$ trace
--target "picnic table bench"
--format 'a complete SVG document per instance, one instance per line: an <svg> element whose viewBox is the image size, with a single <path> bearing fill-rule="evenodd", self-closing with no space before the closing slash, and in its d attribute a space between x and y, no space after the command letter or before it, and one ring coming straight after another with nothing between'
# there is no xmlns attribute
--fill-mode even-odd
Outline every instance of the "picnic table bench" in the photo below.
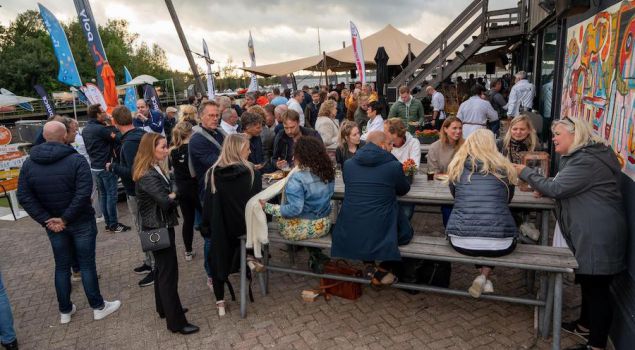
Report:
<svg viewBox="0 0 635 350"><path fill-rule="evenodd" d="M552 320L553 332L552 349L560 349L560 339L562 308L562 295L563 273L572 273L578 265L570 249L545 246L519 244L513 253L503 257L491 258L466 256L456 252L445 238L416 235L409 244L399 248L402 257L459 263L487 265L543 272L548 275L547 294L539 293L536 298L507 296L492 294L482 294L480 299L522 304L536 307L543 316L538 325L540 334L544 337L548 337L550 324ZM319 274L285 265L273 264L269 256L269 246L272 242L298 246L319 248L329 252L331 247L331 235L316 240L290 241L280 236L276 224L269 224L269 244L263 245L263 262L265 269L261 276L261 288L264 296L268 291L269 271L278 272L361 283L370 284L368 279L341 275ZM240 269L241 273L240 298L240 310L242 319L246 314L247 283L246 246L246 239L244 235L241 239L241 256ZM391 286L398 288L418 291L433 292L457 296L469 296L468 291L426 285L397 282Z"/></svg>

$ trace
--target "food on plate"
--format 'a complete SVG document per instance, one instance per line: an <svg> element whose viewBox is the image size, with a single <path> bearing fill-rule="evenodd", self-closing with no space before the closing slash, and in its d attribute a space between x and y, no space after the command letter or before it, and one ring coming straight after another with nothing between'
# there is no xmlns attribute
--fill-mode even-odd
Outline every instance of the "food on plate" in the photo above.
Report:
<svg viewBox="0 0 635 350"><path fill-rule="evenodd" d="M279 170L272 173L264 174L263 177L270 180L279 180L285 177L285 175L283 171L281 170Z"/></svg>

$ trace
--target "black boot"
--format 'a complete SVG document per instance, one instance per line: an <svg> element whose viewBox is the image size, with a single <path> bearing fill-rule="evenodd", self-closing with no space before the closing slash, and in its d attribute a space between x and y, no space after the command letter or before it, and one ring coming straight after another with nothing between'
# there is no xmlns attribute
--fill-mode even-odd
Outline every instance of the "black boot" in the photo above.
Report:
<svg viewBox="0 0 635 350"><path fill-rule="evenodd" d="M18 350L18 342L16 338L14 341L8 344L2 344L3 347L8 350Z"/></svg>

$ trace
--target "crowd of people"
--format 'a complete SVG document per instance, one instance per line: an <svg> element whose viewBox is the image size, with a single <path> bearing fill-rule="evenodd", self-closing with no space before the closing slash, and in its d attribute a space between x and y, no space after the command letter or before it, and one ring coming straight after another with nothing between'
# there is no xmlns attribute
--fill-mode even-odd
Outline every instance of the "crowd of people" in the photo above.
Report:
<svg viewBox="0 0 635 350"><path fill-rule="evenodd" d="M145 275L138 286L154 286L156 311L171 332L193 334L200 329L188 321L178 294L178 256L175 242L180 210L184 261L194 261L194 231L199 230L204 241L203 262L207 286L215 297L219 316L226 315L225 289L230 274L238 271L239 237L266 224L267 216L279 224L281 236L293 241L333 235L330 256L364 262L364 273L374 286L389 285L400 279L410 261L402 258L398 247L409 243L415 233L411 223L415 205L397 201L412 188L402 167L407 161L422 166L420 144L412 133L429 123L440 131L440 139L431 145L427 158L428 171L446 174L455 205L440 207L449 243L459 254L494 257L510 254L518 243L518 228L526 223L527 215L508 208L519 178L529 183L537 194L556 199L557 233L575 255L580 266L575 275L582 291L582 310L579 320L564 325L564 330L586 337L588 347L605 348L612 314L607 290L613 276L624 269L626 225L619 185L620 168L613 151L594 135L586 122L567 118L552 123L554 150L562 156L558 175L548 178L521 164L521 153L541 149L532 120L523 113L531 108L533 89L520 71L506 103L477 83L471 88L472 96L461 105L456 116L446 114L443 95L432 86L425 88L433 110L431 121L424 118L424 106L406 87L399 88L399 99L387 112L372 85L357 83L350 89L321 87L247 94L241 106L226 95L166 110L166 114L150 109L145 100L138 100L135 115L123 105L115 108L109 117L98 104L88 107L89 121L79 136L77 121L58 115L45 124L40 141L33 147L19 177L18 199L28 214L46 230L55 257L55 282L61 323L69 323L76 309L70 298L71 278L80 279L96 321L120 309L120 301L105 301L100 292L95 256L97 222L102 216L106 232L117 233L132 229L119 222L117 208L117 180L121 178L135 232L154 232L169 243L165 249L144 251L143 264L130 270ZM478 274L467 290L474 297L493 292L492 266L477 266ZM501 110L512 118L508 132L497 139L492 123L501 118ZM341 207L331 201L339 170L346 190ZM253 246L247 258L252 273L262 271L259 247ZM286 172L288 176L263 190L262 175L276 171ZM2 345L13 343L16 335L2 330ZM310 262L326 258L323 252L312 248ZM335 147L335 162L330 158L326 147ZM494 81L491 89L500 89L500 81ZM5 292L0 281L0 296Z"/></svg>

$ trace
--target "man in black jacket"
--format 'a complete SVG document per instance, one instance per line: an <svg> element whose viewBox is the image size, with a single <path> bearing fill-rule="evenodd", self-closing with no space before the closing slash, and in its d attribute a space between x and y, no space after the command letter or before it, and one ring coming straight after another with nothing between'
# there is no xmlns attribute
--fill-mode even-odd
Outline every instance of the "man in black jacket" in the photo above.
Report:
<svg viewBox="0 0 635 350"><path fill-rule="evenodd" d="M112 111L113 124L122 135L121 140L120 152L118 158L118 162L106 163L106 170L114 173L120 177L126 193L128 208L132 217L137 232L140 232L141 228L138 216L138 210L135 189L135 183L132 178L133 167L139 144L142 138L146 133L143 129L134 127L131 111L126 106L118 106ZM145 253L146 258L141 266L134 269L134 272L138 274L148 274L137 284L141 287L153 285L154 281L154 274L152 273L154 265L154 260L151 252Z"/></svg>
<svg viewBox="0 0 635 350"><path fill-rule="evenodd" d="M277 133L274 140L273 156L270 163L277 168L281 169L289 167L293 167L293 151L294 143L302 136L309 136L317 138L321 143L322 141L321 137L318 132L312 129L300 126L300 115L295 111L289 108L283 115L283 123L284 129Z"/></svg>
<svg viewBox="0 0 635 350"><path fill-rule="evenodd" d="M130 229L131 228L118 222L117 213L117 192L118 178L114 173L105 171L105 164L111 162L113 149L116 142L116 134L109 130L105 122L107 116L99 104L91 105L88 109L88 115L90 119L84 128L82 132L87 152L90 158L92 176L94 177L99 192L101 209L103 213L106 225L106 231L115 232L119 233Z"/></svg>
<svg viewBox="0 0 635 350"><path fill-rule="evenodd" d="M118 301L109 302L104 300L100 292L96 269L95 250L97 229L90 198L92 190L92 181L88 162L70 146L65 144L66 129L62 123L55 121L45 124L43 133L47 142L32 148L29 159L25 161L20 172L18 187L18 198L21 205L33 219L45 228L52 246L55 262L55 284L62 324L70 322L77 308L70 300L71 288L70 274L74 254L78 259L85 293L89 303L93 310L94 319L99 320L116 311L122 304Z"/></svg>

